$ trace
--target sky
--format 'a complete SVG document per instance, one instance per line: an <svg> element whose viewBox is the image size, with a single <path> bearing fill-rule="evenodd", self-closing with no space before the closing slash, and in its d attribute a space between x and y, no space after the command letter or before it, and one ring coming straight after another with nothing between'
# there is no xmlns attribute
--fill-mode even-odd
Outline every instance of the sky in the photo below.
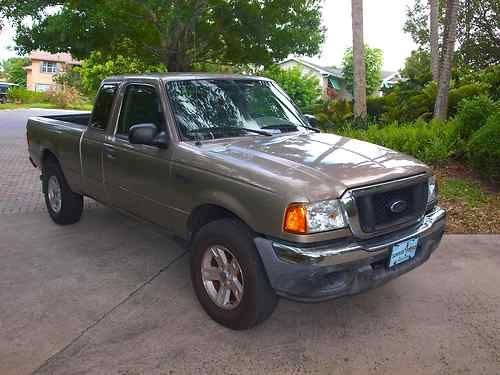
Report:
<svg viewBox="0 0 500 375"><path fill-rule="evenodd" d="M413 4L415 0L364 0L364 35L365 41L369 46L382 49L384 58L383 70L396 71L403 67L405 58L409 56L411 51L416 48L409 35L402 31L405 19L406 7ZM327 66L336 65L340 67L343 55L346 48L352 45L351 18L351 0L325 0L323 11L323 21L327 29L326 41L322 47L322 52L320 56L305 59ZM13 46L14 29L6 24L4 28L0 33L0 60L17 55L14 51L8 48Z"/></svg>

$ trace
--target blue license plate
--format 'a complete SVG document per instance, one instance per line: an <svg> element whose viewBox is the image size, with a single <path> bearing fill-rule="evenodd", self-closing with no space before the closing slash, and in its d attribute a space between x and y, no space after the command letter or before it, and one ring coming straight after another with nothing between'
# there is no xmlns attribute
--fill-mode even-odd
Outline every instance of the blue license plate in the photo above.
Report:
<svg viewBox="0 0 500 375"><path fill-rule="evenodd" d="M392 267L396 265L412 259L415 255L416 249L417 251L418 238L413 238L394 245L392 249L391 255L389 263L389 267Z"/></svg>

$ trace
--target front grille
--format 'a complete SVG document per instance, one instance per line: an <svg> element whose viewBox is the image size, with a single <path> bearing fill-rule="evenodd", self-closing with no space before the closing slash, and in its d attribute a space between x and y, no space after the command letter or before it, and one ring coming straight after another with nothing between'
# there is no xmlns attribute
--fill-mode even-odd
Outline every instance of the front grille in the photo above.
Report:
<svg viewBox="0 0 500 375"><path fill-rule="evenodd" d="M385 184L382 188L377 187L361 189L354 192L354 196L359 215L359 222L361 229L364 233L374 233L398 226L409 225L416 222L424 215L427 201L427 181L420 179L411 181L404 185L398 184Z"/></svg>

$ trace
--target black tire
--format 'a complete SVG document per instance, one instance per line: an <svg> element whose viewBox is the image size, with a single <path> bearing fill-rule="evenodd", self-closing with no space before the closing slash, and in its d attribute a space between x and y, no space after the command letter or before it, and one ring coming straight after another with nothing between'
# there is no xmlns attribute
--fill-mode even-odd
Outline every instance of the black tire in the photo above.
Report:
<svg viewBox="0 0 500 375"><path fill-rule="evenodd" d="M222 325L234 330L242 330L250 328L266 320L273 312L278 301L278 297L270 284L262 262L255 247L252 233L247 226L235 219L221 219L207 224L201 228L195 236L192 246L191 263L191 274L194 290L201 305L210 317ZM239 304L234 309L228 310L221 308L213 302L204 285L201 273L202 263L204 254L214 245L222 246L230 250L239 263L244 281L243 295Z"/></svg>
<svg viewBox="0 0 500 375"><path fill-rule="evenodd" d="M75 223L79 221L81 217L83 209L83 196L72 191L69 186L57 161L51 158L45 162L43 166L42 179L43 191L48 212L54 222L61 225L67 225ZM48 187L50 178L55 178L60 188L60 192L61 202L59 210L55 210L50 203Z"/></svg>

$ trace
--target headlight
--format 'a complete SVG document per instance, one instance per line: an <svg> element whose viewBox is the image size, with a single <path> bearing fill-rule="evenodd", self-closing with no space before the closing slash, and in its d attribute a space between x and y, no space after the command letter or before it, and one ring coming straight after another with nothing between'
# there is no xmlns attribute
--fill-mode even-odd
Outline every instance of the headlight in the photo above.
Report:
<svg viewBox="0 0 500 375"><path fill-rule="evenodd" d="M428 178L428 193L427 206L430 207L437 203L438 194L438 190L437 181L434 175Z"/></svg>
<svg viewBox="0 0 500 375"><path fill-rule="evenodd" d="M287 232L301 234L322 232L347 227L342 211L341 204L338 200L328 200L311 203L303 203L293 204L288 207L285 213L285 217L283 229Z"/></svg>

